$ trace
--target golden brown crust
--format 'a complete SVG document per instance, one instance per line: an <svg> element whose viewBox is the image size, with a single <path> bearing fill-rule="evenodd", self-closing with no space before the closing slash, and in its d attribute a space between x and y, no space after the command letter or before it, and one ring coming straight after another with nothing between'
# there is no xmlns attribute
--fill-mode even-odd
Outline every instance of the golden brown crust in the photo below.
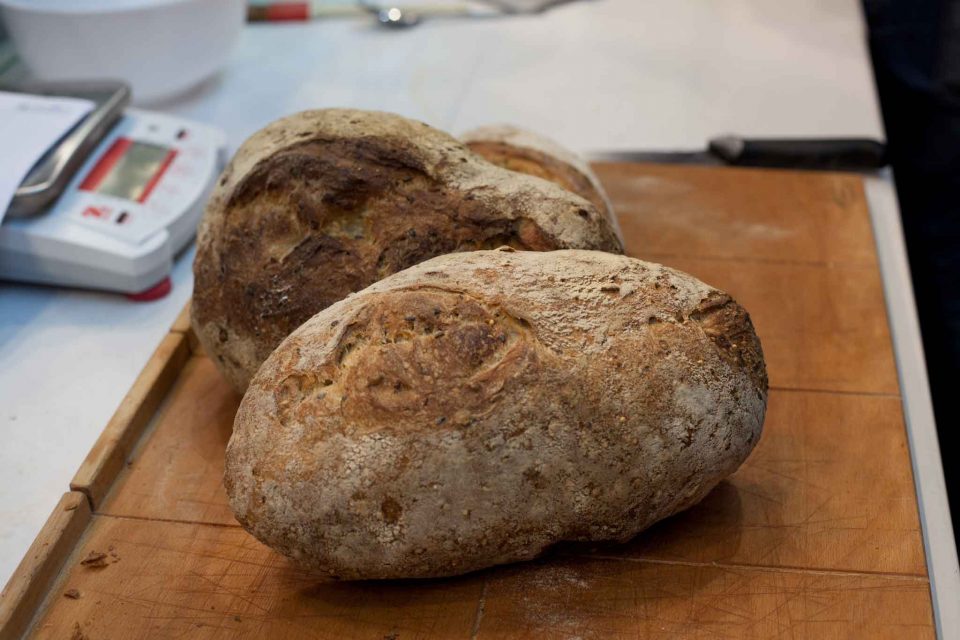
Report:
<svg viewBox="0 0 960 640"><path fill-rule="evenodd" d="M240 405L227 453L225 481L233 510L244 527L268 545L333 577L355 579L452 575L500 563L528 559L560 540L626 540L660 519L692 505L741 464L760 437L767 391L762 351L746 312L727 296L680 272L626 257L591 251L519 252L498 249L437 257L387 278L317 314L287 338L262 366Z"/></svg>
<svg viewBox="0 0 960 640"><path fill-rule="evenodd" d="M438 254L508 245L523 249L587 248L621 252L622 246L605 218L587 202L552 185L497 168L474 155L454 138L420 123L389 114L351 110L323 110L297 114L269 125L244 143L224 173L210 201L198 236L192 321L199 338L229 380L242 391L262 361L282 339L314 313L381 278Z"/></svg>
<svg viewBox="0 0 960 640"><path fill-rule="evenodd" d="M545 179L585 198L607 217L612 227L622 241L619 225L611 204L600 182L585 160L552 140L536 133L508 125L491 125L471 130L460 137L472 151L494 164L506 169Z"/></svg>
<svg viewBox="0 0 960 640"><path fill-rule="evenodd" d="M600 209L605 207L604 199L585 176L571 166L549 155L530 149L520 148L501 142L471 141L466 144L473 152L494 164L506 169L538 177L554 183L587 199Z"/></svg>

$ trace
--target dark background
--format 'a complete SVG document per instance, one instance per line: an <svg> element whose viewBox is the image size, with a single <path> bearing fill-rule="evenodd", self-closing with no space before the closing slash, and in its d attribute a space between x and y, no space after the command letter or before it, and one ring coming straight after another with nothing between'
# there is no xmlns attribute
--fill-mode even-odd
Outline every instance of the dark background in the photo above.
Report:
<svg viewBox="0 0 960 640"><path fill-rule="evenodd" d="M960 523L960 463L953 461L960 415L960 0L864 0L871 52L895 178L920 321L954 526Z"/></svg>

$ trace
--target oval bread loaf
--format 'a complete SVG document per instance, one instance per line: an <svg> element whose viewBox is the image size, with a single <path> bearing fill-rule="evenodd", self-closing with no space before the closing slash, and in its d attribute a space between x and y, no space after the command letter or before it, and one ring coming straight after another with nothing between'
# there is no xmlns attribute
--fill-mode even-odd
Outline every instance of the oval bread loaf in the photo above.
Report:
<svg viewBox="0 0 960 640"><path fill-rule="evenodd" d="M533 250L582 248L621 252L623 247L606 217L589 202L549 182L501 169L476 156L455 138L421 123L387 113L332 109L299 113L268 125L243 144L223 174L209 202L198 235L192 314L193 326L206 351L237 390L244 390L259 366L284 337L318 311L377 280L436 255L506 245Z"/></svg>
<svg viewBox="0 0 960 640"><path fill-rule="evenodd" d="M681 272L626 257L591 251L521 252L501 250L444 255L393 275L317 314L287 338L261 367L240 405L226 457L225 485L238 522L264 543L304 564L341 580L455 575L495 564L530 559L560 540L627 540L653 523L694 504L742 463L761 436L768 385L761 348L747 313L728 296Z"/></svg>
<svg viewBox="0 0 960 640"><path fill-rule="evenodd" d="M604 214L622 243L623 239L617 218L610 202L599 180L586 161L578 155L545 136L510 125L500 124L480 127L463 134L461 138L473 152L500 167L548 180L583 197L595 205L600 212Z"/></svg>

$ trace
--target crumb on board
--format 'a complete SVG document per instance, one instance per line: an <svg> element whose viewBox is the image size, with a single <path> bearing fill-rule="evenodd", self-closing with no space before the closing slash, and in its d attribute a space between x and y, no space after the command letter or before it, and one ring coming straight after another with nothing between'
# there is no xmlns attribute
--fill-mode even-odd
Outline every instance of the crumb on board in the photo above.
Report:
<svg viewBox="0 0 960 640"><path fill-rule="evenodd" d="M69 640L88 640L88 636L83 632L79 623L75 621L73 628L73 632Z"/></svg>
<svg viewBox="0 0 960 640"><path fill-rule="evenodd" d="M99 551L91 550L87 557L79 563L82 565L95 568L101 568L107 566L107 554Z"/></svg>
<svg viewBox="0 0 960 640"><path fill-rule="evenodd" d="M117 553L111 547L109 550L109 554L101 551L91 550L85 559L80 562L81 565L91 568L103 568L112 563L118 562L120 558Z"/></svg>
<svg viewBox="0 0 960 640"><path fill-rule="evenodd" d="M75 588L67 589L63 594L64 597L75 600L80 598L81 594L79 590Z"/></svg>

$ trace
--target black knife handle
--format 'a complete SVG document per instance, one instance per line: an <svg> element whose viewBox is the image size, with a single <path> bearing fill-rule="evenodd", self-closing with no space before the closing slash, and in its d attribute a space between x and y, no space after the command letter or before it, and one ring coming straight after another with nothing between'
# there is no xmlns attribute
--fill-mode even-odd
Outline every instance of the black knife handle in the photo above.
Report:
<svg viewBox="0 0 960 640"><path fill-rule="evenodd" d="M809 139L749 139L731 136L710 140L709 150L731 165L744 166L798 169L863 171L880 169L888 164L886 146L877 140L865 138Z"/></svg>

